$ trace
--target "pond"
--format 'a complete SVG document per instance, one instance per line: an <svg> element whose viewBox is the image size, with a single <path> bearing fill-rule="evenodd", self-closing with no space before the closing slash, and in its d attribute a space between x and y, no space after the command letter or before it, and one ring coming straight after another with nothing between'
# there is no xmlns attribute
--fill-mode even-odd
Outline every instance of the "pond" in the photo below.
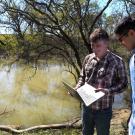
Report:
<svg viewBox="0 0 135 135"><path fill-rule="evenodd" d="M31 126L35 125L55 123L61 123L72 119L80 116L80 103L76 100L68 95L67 92L63 86L62 81L63 80L65 80L74 86L75 82L73 76L69 73L63 70L67 67L61 64L51 64L47 65L45 64L41 64L37 67L36 71L32 66L23 65L14 63L10 68L10 72L8 66L2 66L0 70L0 114L4 111L8 112L3 115L0 115L0 120L0 124L9 125ZM124 106L123 97L123 95L118 95L115 100L114 108L120 108Z"/></svg>

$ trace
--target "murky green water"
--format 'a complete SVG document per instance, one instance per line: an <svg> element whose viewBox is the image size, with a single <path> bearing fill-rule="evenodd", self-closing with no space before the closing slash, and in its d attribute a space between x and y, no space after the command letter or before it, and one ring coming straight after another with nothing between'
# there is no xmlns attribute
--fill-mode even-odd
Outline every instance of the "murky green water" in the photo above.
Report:
<svg viewBox="0 0 135 135"><path fill-rule="evenodd" d="M44 64L39 68L36 70L36 74L34 76L35 70L35 69L29 66L20 66L17 64L15 64L11 67L10 72L7 72L8 68L6 66L1 69L0 72L0 112L3 112L4 108L8 113L0 116L0 124L21 125L29 126L34 125L43 124L56 123L60 123L64 121L67 121L80 115L80 109L78 101L77 101L68 95L67 92L63 86L61 81L63 80L63 79L73 83L74 85L74 80L72 76L68 73L64 71L65 66L54 64L50 64L47 68Z"/></svg>
<svg viewBox="0 0 135 135"><path fill-rule="evenodd" d="M61 123L70 120L79 116L80 116L80 103L68 95L67 92L63 86L61 81L64 79L65 80L73 85L75 84L73 76L67 72L63 71L66 67L62 65L58 64L49 64L47 67L45 64L41 64L37 69L35 75L35 69L32 67L24 65L17 64L13 64L9 73L9 68L6 66L0 68L0 114L5 110L6 113L4 115L0 115L0 124L29 126L43 124L57 123ZM116 102L114 106L114 107L119 108L123 106L122 96L121 95L116 98Z"/></svg>

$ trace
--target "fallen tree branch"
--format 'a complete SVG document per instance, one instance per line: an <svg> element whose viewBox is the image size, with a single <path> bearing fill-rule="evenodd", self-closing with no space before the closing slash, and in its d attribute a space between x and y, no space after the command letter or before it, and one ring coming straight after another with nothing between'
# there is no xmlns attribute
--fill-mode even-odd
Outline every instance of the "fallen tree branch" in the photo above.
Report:
<svg viewBox="0 0 135 135"><path fill-rule="evenodd" d="M35 126L28 128L24 129L16 130L20 128L17 127L17 129L13 128L13 126L0 125L0 130L3 131L8 132L14 134L20 134L25 132L29 132L41 130L53 129L57 129L70 128L81 128L81 124L75 124L81 119L79 118L71 122L67 122L60 124L56 124L42 125Z"/></svg>

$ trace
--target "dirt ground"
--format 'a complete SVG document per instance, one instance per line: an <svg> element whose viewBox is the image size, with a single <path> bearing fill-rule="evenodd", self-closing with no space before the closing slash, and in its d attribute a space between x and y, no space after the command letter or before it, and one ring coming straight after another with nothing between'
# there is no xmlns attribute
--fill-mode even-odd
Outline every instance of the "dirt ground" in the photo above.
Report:
<svg viewBox="0 0 135 135"><path fill-rule="evenodd" d="M129 119L130 115L130 110L128 109L118 109L120 110L115 110L113 111L113 115L111 123L111 128L112 134L117 135L117 134L122 135L126 135L125 130L127 130L127 120Z"/></svg>

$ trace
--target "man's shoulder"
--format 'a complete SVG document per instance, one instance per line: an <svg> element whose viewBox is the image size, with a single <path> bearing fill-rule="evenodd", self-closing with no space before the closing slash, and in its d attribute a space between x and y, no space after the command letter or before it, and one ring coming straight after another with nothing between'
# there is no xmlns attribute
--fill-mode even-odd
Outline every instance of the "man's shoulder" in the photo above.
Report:
<svg viewBox="0 0 135 135"><path fill-rule="evenodd" d="M113 59L115 61L123 61L123 58L116 54L117 53L110 52L111 57L111 61Z"/></svg>
<svg viewBox="0 0 135 135"><path fill-rule="evenodd" d="M91 53L87 55L86 54L85 59L87 59L95 57L95 53Z"/></svg>
<svg viewBox="0 0 135 135"><path fill-rule="evenodd" d="M89 61L95 57L95 54L93 53L86 55L83 62L83 65L87 63Z"/></svg>
<svg viewBox="0 0 135 135"><path fill-rule="evenodd" d="M95 57L95 55L96 54L93 53L89 54L85 56L85 60L87 60Z"/></svg>

